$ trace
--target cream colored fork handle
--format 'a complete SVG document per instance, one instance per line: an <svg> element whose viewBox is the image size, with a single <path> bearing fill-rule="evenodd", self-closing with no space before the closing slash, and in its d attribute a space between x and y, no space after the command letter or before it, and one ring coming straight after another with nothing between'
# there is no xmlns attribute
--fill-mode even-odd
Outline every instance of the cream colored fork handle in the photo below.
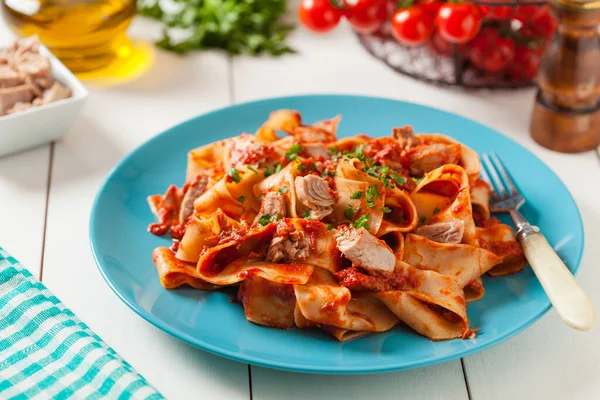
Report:
<svg viewBox="0 0 600 400"><path fill-rule="evenodd" d="M595 322L595 309L590 299L577 282L574 277L545 238L542 233L534 233L524 238L521 243L525 255L528 261L556 311L569 326L579 330L589 330Z"/></svg>

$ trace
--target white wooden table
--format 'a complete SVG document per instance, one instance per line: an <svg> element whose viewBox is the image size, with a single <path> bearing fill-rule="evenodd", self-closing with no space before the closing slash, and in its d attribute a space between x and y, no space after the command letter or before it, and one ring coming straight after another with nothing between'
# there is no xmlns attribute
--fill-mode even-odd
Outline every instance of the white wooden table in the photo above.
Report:
<svg viewBox="0 0 600 400"><path fill-rule="evenodd" d="M586 244L579 280L598 306L600 298L600 186L600 163L597 154L566 155L550 152L536 145L527 133L534 91L470 92L441 89L398 75L366 54L345 25L332 34L321 38L298 28L289 39L299 53L278 59L241 57L234 59L217 52L179 56L157 51L157 61L148 73L133 83L107 89L91 89L91 96L82 113L64 140L0 159L0 245L23 263L78 315L168 398L237 399L475 399L591 399L600 399L600 335L598 327L587 333L575 332L562 323L553 311L521 334L493 348L465 359L423 369L367 376L329 376L281 372L230 361L193 348L150 325L123 304L104 282L93 260L88 241L88 223L92 200L109 170L125 154L164 129L199 114L232 104L260 98L305 93L349 93L397 98L444 109L482 122L513 138L547 163L567 185L579 207L585 224ZM131 28L132 36L146 36L155 30L145 21L137 20ZM12 37L0 21L0 44L6 44Z"/></svg>

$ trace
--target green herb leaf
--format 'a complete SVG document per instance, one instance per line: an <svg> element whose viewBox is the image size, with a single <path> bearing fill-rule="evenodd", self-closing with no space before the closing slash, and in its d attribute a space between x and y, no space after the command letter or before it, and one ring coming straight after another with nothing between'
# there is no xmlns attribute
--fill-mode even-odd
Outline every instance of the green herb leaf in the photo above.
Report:
<svg viewBox="0 0 600 400"><path fill-rule="evenodd" d="M304 164L300 163L297 166L298 171L302 172L303 171L307 168L306 167Z"/></svg>
<svg viewBox="0 0 600 400"><path fill-rule="evenodd" d="M244 203L244 202L246 198L246 196L242 195L243 196L239 196L237 199L240 203Z"/></svg>
<svg viewBox="0 0 600 400"><path fill-rule="evenodd" d="M390 174L390 177L400 186L406 183L407 182L406 178L396 174Z"/></svg>
<svg viewBox="0 0 600 400"><path fill-rule="evenodd" d="M283 186L277 190L281 194L285 194L288 190L287 186Z"/></svg>
<svg viewBox="0 0 600 400"><path fill-rule="evenodd" d="M392 211L389 207L385 207L385 206L380 209L382 212L387 214L392 212Z"/></svg>
<svg viewBox="0 0 600 400"><path fill-rule="evenodd" d="M302 150L303 150L301 146L295 143L293 143L289 151L285 153L286 158L290 161L292 161L298 158L298 153L302 152Z"/></svg>
<svg viewBox="0 0 600 400"><path fill-rule="evenodd" d="M411 177L412 181L418 185L423 179L424 178L418 178L412 177L412 179Z"/></svg>
<svg viewBox="0 0 600 400"><path fill-rule="evenodd" d="M434 215L440 212L440 209L438 207L434 207L436 208L433 210L433 215Z"/></svg>
<svg viewBox="0 0 600 400"><path fill-rule="evenodd" d="M261 226L265 226L269 224L271 221L271 216L268 214L264 214L259 218L258 222Z"/></svg>
<svg viewBox="0 0 600 400"><path fill-rule="evenodd" d="M327 230L331 230L333 229L333 225L329 224L326 225Z"/></svg>
<svg viewBox="0 0 600 400"><path fill-rule="evenodd" d="M239 183L241 181L241 177L238 170L235 168L231 168L227 173L227 174L235 183Z"/></svg>
<svg viewBox="0 0 600 400"><path fill-rule="evenodd" d="M163 6L163 2L159 0L138 0L138 11L141 15L159 20L163 26L163 37L157 44L162 48L182 54L195 50L222 49L233 55L244 53L254 55L266 53L276 56L294 52L286 43L286 37L293 27L282 21L287 8L287 0L246 0L242 1L228 0L175 0L176 8ZM181 39L175 39L181 37L182 31L185 36Z"/></svg>
<svg viewBox="0 0 600 400"><path fill-rule="evenodd" d="M279 173L280 172L282 168L281 163L277 163L273 166L275 166L275 173Z"/></svg>
<svg viewBox="0 0 600 400"><path fill-rule="evenodd" d="M255 174L259 173L250 165L249 166L248 164L247 169L255 173Z"/></svg>
<svg viewBox="0 0 600 400"><path fill-rule="evenodd" d="M259 200L257 201L262 201L264 198L264 196L262 195L257 198Z"/></svg>
<svg viewBox="0 0 600 400"><path fill-rule="evenodd" d="M352 223L350 225L355 228L363 228L368 229L369 214L365 214Z"/></svg>
<svg viewBox="0 0 600 400"><path fill-rule="evenodd" d="M421 216L419 219L419 220L420 223L424 223L426 221L426 217L425 216Z"/></svg>
<svg viewBox="0 0 600 400"><path fill-rule="evenodd" d="M361 191L355 191L351 196L350 198L353 199L361 199L363 195L363 192Z"/></svg>
<svg viewBox="0 0 600 400"><path fill-rule="evenodd" d="M304 219L310 219L310 213L309 211L305 211L304 214Z"/></svg>
<svg viewBox="0 0 600 400"><path fill-rule="evenodd" d="M348 205L348 208L344 211L344 215L348 220L352 220L354 216L355 212L354 206L353 208L352 205Z"/></svg>

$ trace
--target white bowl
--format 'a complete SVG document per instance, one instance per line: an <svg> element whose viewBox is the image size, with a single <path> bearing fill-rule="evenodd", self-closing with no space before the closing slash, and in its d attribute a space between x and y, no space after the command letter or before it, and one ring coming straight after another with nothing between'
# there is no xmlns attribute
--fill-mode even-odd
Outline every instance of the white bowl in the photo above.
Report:
<svg viewBox="0 0 600 400"><path fill-rule="evenodd" d="M56 80L72 90L72 96L49 104L35 107L22 111L0 117L0 156L12 153L53 141L62 137L68 131L88 96L88 91L80 81L44 46L40 46L40 53L49 58L52 68L52 72Z"/></svg>

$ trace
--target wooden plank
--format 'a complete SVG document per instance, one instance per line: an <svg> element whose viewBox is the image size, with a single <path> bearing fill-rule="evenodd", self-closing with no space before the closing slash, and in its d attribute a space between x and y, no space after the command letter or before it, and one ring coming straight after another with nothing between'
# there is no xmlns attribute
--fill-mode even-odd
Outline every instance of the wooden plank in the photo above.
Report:
<svg viewBox="0 0 600 400"><path fill-rule="evenodd" d="M44 228L50 147L49 145L43 145L36 148L0 158L0 245L29 269L34 276L39 276L41 261ZM13 35L4 24L0 24L0 48L4 47L12 41Z"/></svg>
<svg viewBox="0 0 600 400"><path fill-rule="evenodd" d="M580 207L585 223L587 245L580 280L589 291L597 304L600 281L595 265L600 255L600 248L593 245L599 236L600 214L596 206L600 198L596 183L598 179L598 165L595 154L577 155L562 155L542 149L529 137L528 128L534 93L533 89L505 91L469 91L438 88L397 74L365 52L345 25L330 35L321 36L298 30L292 37L292 43L299 51L298 55L289 56L275 62L269 59L238 59L234 64L235 97L237 101L302 93L350 93L390 97L436 107L471 118L494 128L526 147L548 164L568 186ZM526 332L504 344L465 360L473 399L552 398L597 398L600 391L600 384L593 377L600 373L598 337L598 330L583 334L571 330L560 323L556 315L551 314ZM300 375L286 374L288 385L294 385L295 379L304 384L297 387L315 393L328 393L330 385L339 389L338 397L352 397L364 387L373 388L373 377L304 377ZM284 386L269 387L275 379L260 378L269 374L253 367L253 386L255 394L261 393L266 398L276 397ZM436 379L448 385L441 392L451 395L462 393L464 385L456 380L449 380L444 369L428 368ZM398 391L382 385L377 390L377 395L391 396ZM397 375L413 377L416 371ZM423 394L418 398L429 398Z"/></svg>
<svg viewBox="0 0 600 400"><path fill-rule="evenodd" d="M402 98L428 104L435 93L438 106L453 106L457 96L467 96L458 92L442 92L436 88L398 76L364 52L349 30L345 26L328 36L313 35L300 28L291 36L291 43L300 53L275 60L268 58L240 58L234 60L233 72L235 101L241 102L260 98L310 93L349 93ZM460 361L454 361L445 365L418 370L372 376L325 376L277 372L252 366L252 386L255 399L297 399L304 398L361 399L373 396L384 399L412 398L425 399L468 399Z"/></svg>
<svg viewBox="0 0 600 400"><path fill-rule="evenodd" d="M248 397L248 378L246 365L210 355L183 343L145 322L120 301L103 280L93 260L89 245L88 224L91 206L100 184L114 164L127 152L159 132L193 116L229 104L228 63L227 57L219 53L201 53L183 57L158 51L153 68L138 80L125 85L106 89L93 88L86 107L67 137L56 145L49 209L44 271L44 281L55 294L168 398L184 398L192 393L199 398L244 399ZM145 31L138 26L137 32L143 35Z"/></svg>
<svg viewBox="0 0 600 400"><path fill-rule="evenodd" d="M442 400L468 399L467 393L460 362L453 362L447 364L398 373L390 373L358 376L354 375L323 375L305 374L270 370L264 368L252 367L253 400L291 400L314 399L332 399L359 400L375 398L383 400L413 399Z"/></svg>
<svg viewBox="0 0 600 400"><path fill-rule="evenodd" d="M597 326L586 332L575 331L564 324L553 309L548 314L526 331L498 346L464 359L473 399L499 400L528 398L532 400L539 399L597 399L600 394L600 382L597 378L600 374L600 331ZM600 212L598 208L600 193L597 184L600 174L600 165L593 152L581 155L565 155L538 149L537 154L551 166L568 187L578 205L584 222L585 248L578 281L591 297L599 313L600 295L600 271L598 267L600 252L598 241L600 234ZM555 211L560 213L560 204Z"/></svg>

